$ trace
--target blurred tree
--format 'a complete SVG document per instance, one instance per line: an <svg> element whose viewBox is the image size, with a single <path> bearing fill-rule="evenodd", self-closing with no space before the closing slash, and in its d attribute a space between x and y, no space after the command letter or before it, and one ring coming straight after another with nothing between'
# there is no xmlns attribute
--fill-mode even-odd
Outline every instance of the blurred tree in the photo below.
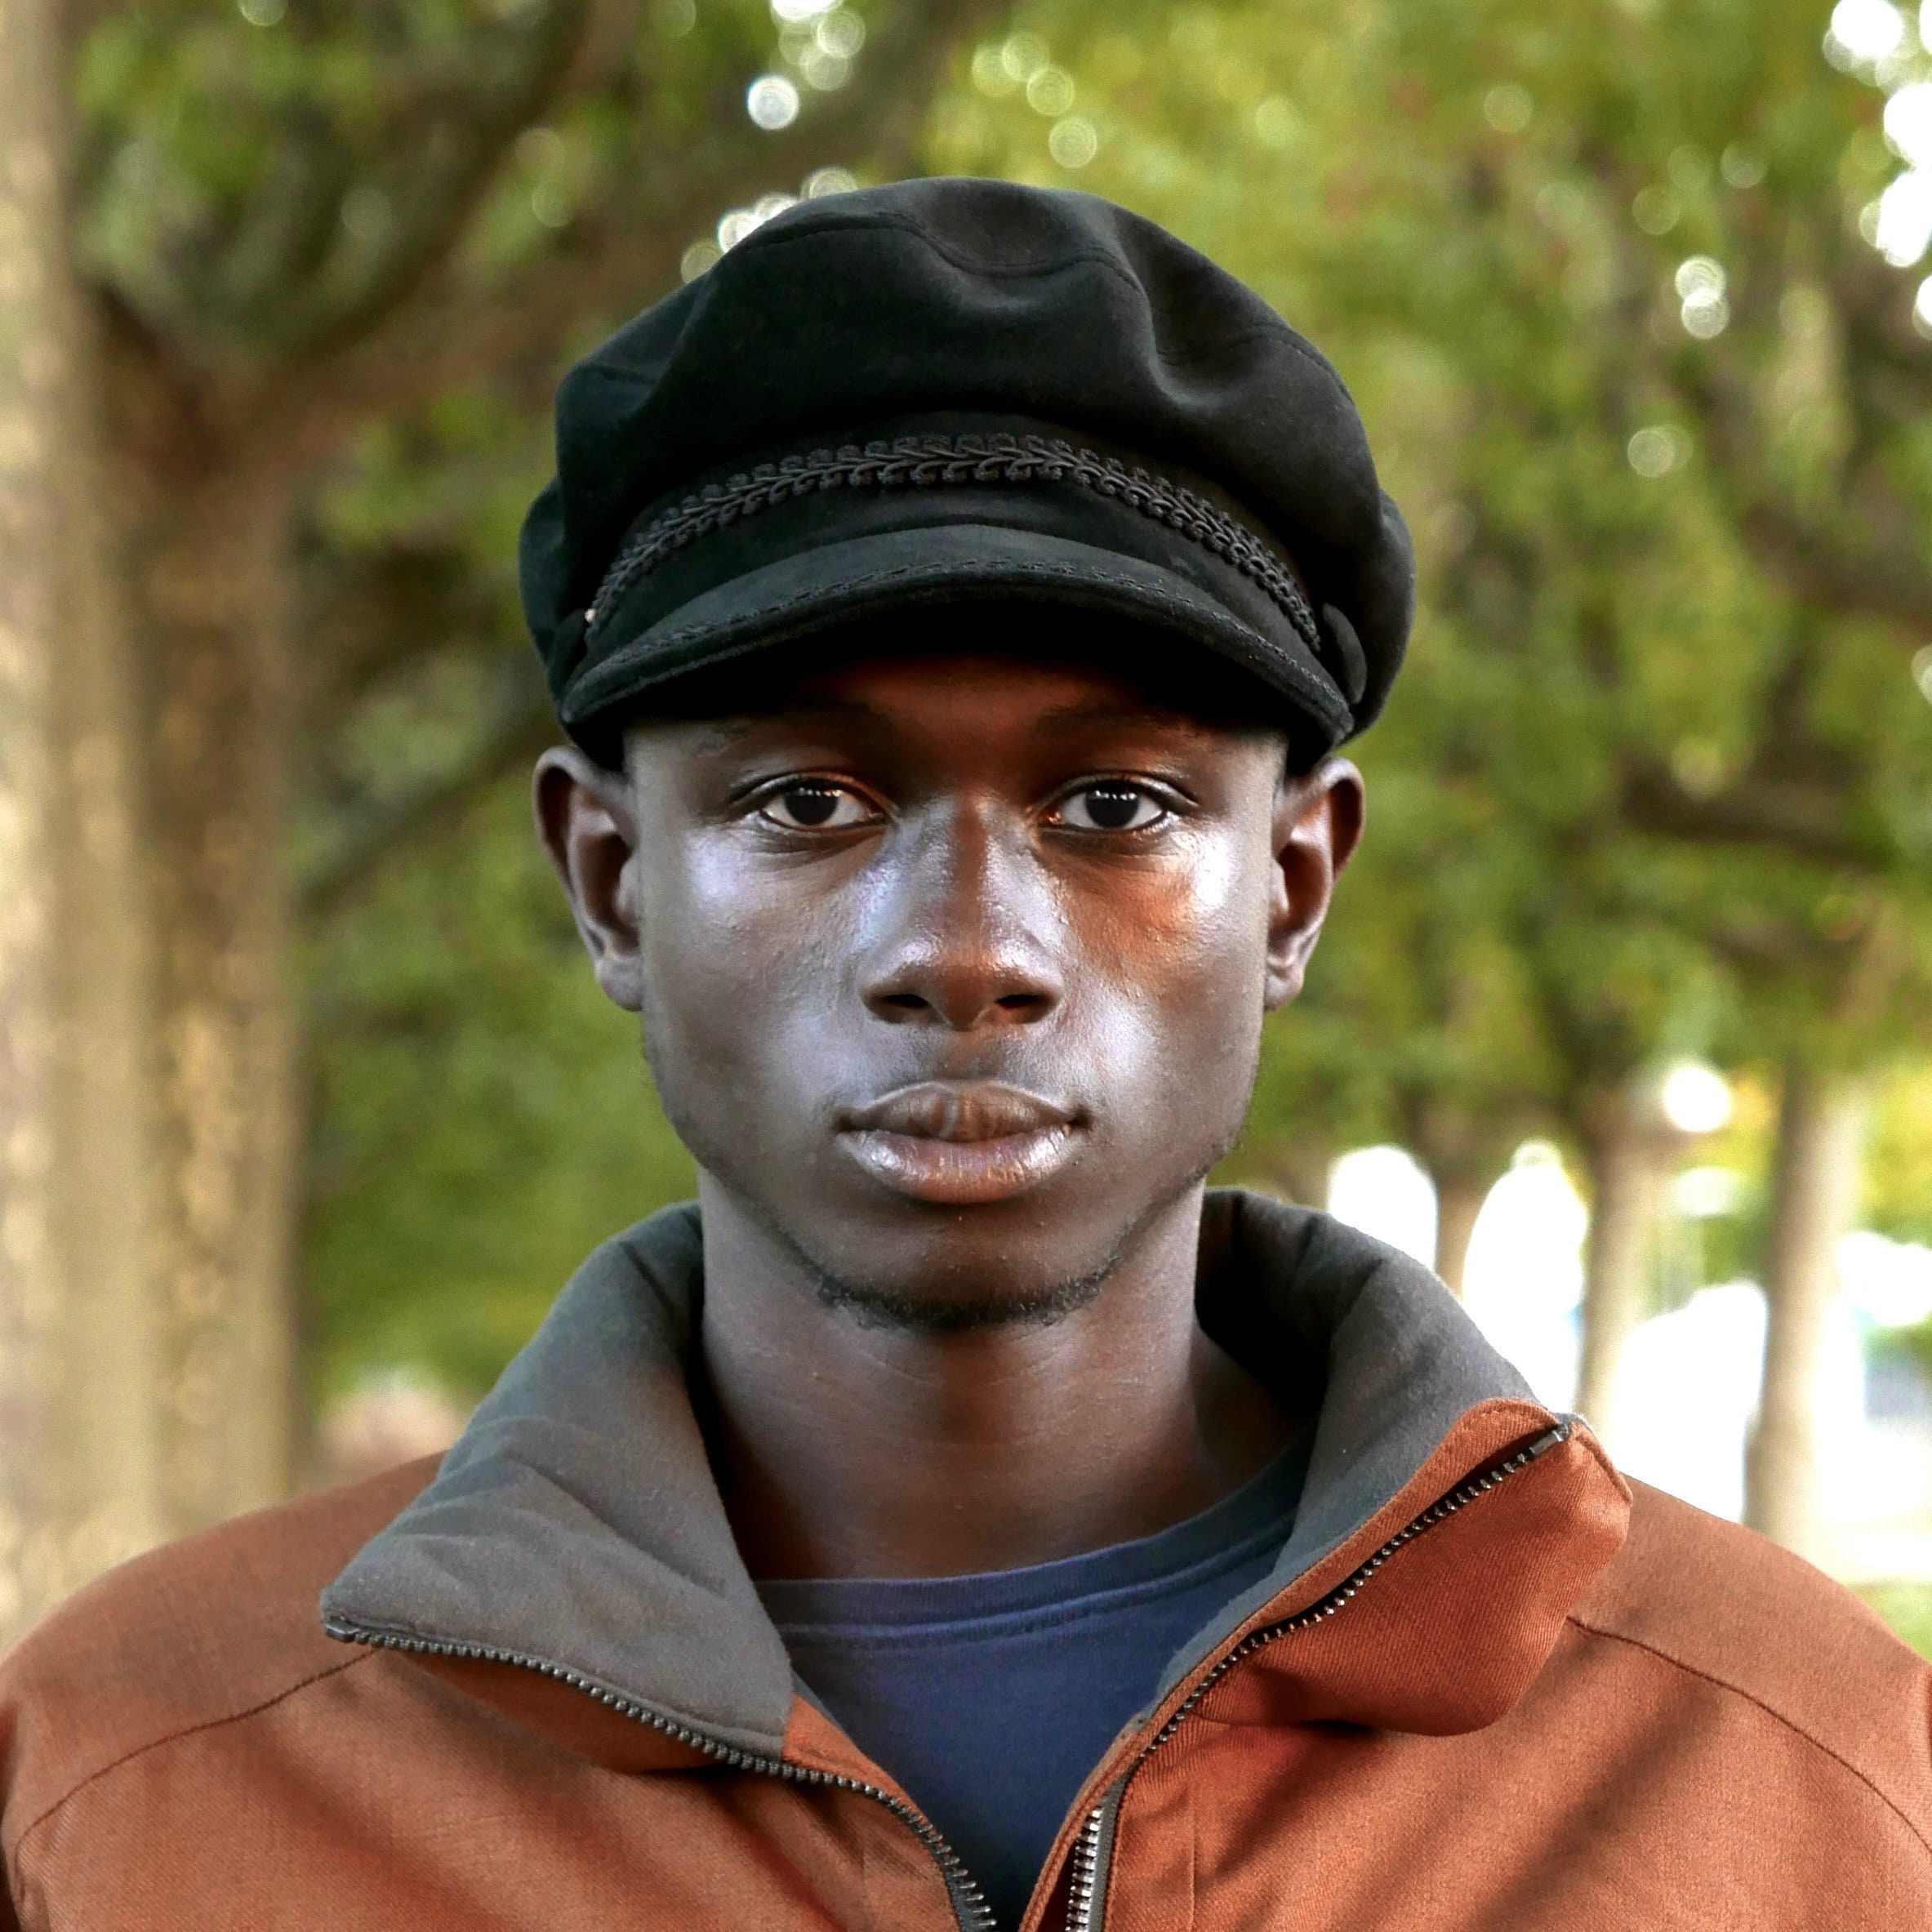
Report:
<svg viewBox="0 0 1932 1932"><path fill-rule="evenodd" d="M977 51L938 124L944 161L1093 185L1164 219L1240 272L1338 355L1422 542L1425 608L1412 669L1365 757L1373 779L1414 757L1434 794L1421 821L1455 829L1480 885L1454 929L1493 933L1528 1008L1511 1088L1521 1108L1549 1110L1585 1155L1596 1200L1591 1324L1612 1341L1640 1310L1626 1196L1650 1183L1642 1074L1664 1053L1705 1047L1787 1065L1783 1191L1843 1209L1850 1136L1809 1117L1921 1023L1928 931L1924 863L1932 827L1932 723L1912 693L1913 651L1932 625L1926 416L1932 355L1914 330L1912 289L1861 238L1892 162L1877 134L1878 97L1826 64L1811 4L1607 0L1556 15L1520 0L1320 8L1289 0L1123 15L1068 0L1028 9L1024 32ZM1276 1039L1338 1022L1345 1057L1373 1067L1413 992L1318 977ZM1773 1353L1808 1354L1821 1239L1796 1207L1773 1220ZM1444 959L1377 911L1431 890L1427 840L1395 855L1405 888L1366 895L1361 946L1425 986ZM1442 1026L1471 1046L1446 1084L1502 1072L1481 1031L1438 1002ZM1760 1489L1801 1486L1804 1458L1764 1447ZM1371 1097L1396 1124L1389 1087L1368 1078ZM1356 915L1346 887L1334 937ZM1763 1443L1787 1426L1774 1404Z"/></svg>
<svg viewBox="0 0 1932 1932"><path fill-rule="evenodd" d="M1920 1060L1901 1064L1879 1084L1873 1095L1870 1151L1864 1204L1865 1223L1896 1240L1932 1244L1932 1066Z"/></svg>
<svg viewBox="0 0 1932 1932"><path fill-rule="evenodd" d="M1455 1270L1480 1199L1525 1133L1556 1128L1584 1150L1597 1199L1591 1298L1628 1307L1645 1285L1640 1231L1654 1135L1632 1101L1637 1076L1664 1044L1708 1021L1715 977L1662 914L1651 855L1617 813L1618 748L1643 741L1630 658L1667 644L1630 566L1658 543L1676 550L1682 576L1703 574L1713 541L1708 518L1686 529L1629 470L1621 434L1582 411L1574 319L1547 251L1525 252L1520 216L1485 174L1495 139L1467 90L1494 47L1407 45L1391 16L1280 6L1191 10L1142 39L1115 19L1068 58L1083 89L1094 78L1097 154L1082 177L1169 220L1239 270L1339 356L1419 539L1426 598L1410 664L1387 721L1365 744L1373 826L1302 1008L1275 1026L1255 1134L1310 1129L1345 1092L1351 1116L1414 1146L1440 1176L1445 1262ZM984 51L940 129L950 158L971 165L973 144L996 143L1039 87L1007 71L1048 60L1047 14L1039 34ZM1722 628L1737 572L1718 570L1700 615L1707 630ZM1004 166L1045 174L1031 140L1014 132Z"/></svg>
<svg viewBox="0 0 1932 1932"><path fill-rule="evenodd" d="M1319 1155L1290 1191L1319 1204L1328 1160L1344 1146L1391 1138L1412 1149L1429 1169L1438 1190L1437 1270L1458 1293L1469 1239L1483 1200L1522 1141L1550 1127L1556 1075L1521 951L1508 939L1515 889L1507 827L1498 824L1492 801L1444 769L1428 738L1442 713L1427 692L1391 717L1369 752L1373 832L1345 883L1343 903L1314 959L1308 988L1298 1008L1273 1021L1240 1165L1265 1178L1286 1179L1311 1149ZM1445 670L1445 653L1419 649L1409 675L1431 683Z"/></svg>
<svg viewBox="0 0 1932 1932"><path fill-rule="evenodd" d="M1190 233L1338 354L1420 538L1426 603L1410 671L1368 750L1376 826L1300 1010L1275 1027L1244 1161L1308 1194L1341 1145L1400 1137L1436 1169L1451 1270L1467 1210L1525 1131L1558 1130L1584 1154L1597 1206L1591 1295L1599 1360L1643 1305L1642 1198L1657 1165L1645 1075L1663 1054L1709 1049L1850 1080L1909 1022L1921 972L1928 722L1904 682L1925 575L1921 346L1905 288L1856 233L1888 170L1875 94L1825 66L1808 5L1595 3L1554 19L1518 0L1317 8L1302 0L1098 10L1063 0L960 59L932 133L938 163L1099 188ZM821 111L788 135L759 134L739 112L744 79L770 54L770 19L739 0L624 11L248 4L238 18L200 4L110 18L87 51L88 262L103 299L155 776L169 992L170 1245L175 1521L219 1511L264 1479L203 1406L247 1332L278 1337L295 1089L278 977L292 885L319 912L317 1093L326 1128L309 1218L318 1348L332 1375L360 1348L407 1349L477 1381L514 1338L525 1289L624 1210L596 1177L605 1147L675 1184L648 1115L547 1031L549 932L536 898L503 936L447 896L461 879L505 892L523 835L494 781L548 730L507 581L514 514L545 465L539 412L562 346L670 279L692 221L844 146L890 169L925 108L924 69L972 18L964 2L879 18L852 84L818 100L852 28L786 27L779 65ZM469 1356L447 1315L407 1313L405 1292L501 1311ZM462 824L483 844L459 864L443 840L369 881L399 836ZM438 1271L410 1202L487 1235ZM244 1135L238 1098L268 1093L281 1128ZM292 874L273 862L290 794L297 804ZM412 1038L448 1088L403 1077ZM483 1039L516 1043L496 1074ZM567 1146L594 1177L573 1193Z"/></svg>
<svg viewBox="0 0 1932 1932"><path fill-rule="evenodd" d="M315 1386L326 1396L390 1364L429 1370L455 1392L480 1396L536 1324L558 1288L593 1246L653 1207L692 1195L692 1165L653 1104L634 1020L612 1008L596 988L549 867L532 836L524 786L499 785L444 833L392 864L319 932L310 945L316 1120L306 1238L308 1347Z"/></svg>
<svg viewBox="0 0 1932 1932"><path fill-rule="evenodd" d="M289 850L291 821L309 903L339 901L390 839L455 808L545 732L536 680L507 650L506 541L493 529L494 570L474 570L479 525L460 514L346 523L318 492L341 467L428 489L446 445L470 460L485 428L497 471L540 469L547 389L566 353L674 283L697 226L841 154L891 169L921 122L933 68L975 0L900 0L865 20L850 8L804 10L786 26L753 0L179 0L133 9L75 0L56 25L77 41L76 256L92 315L65 338L102 402L110 541L94 572L119 599L135 669L131 728L142 888L154 916L149 989L125 1009L154 1019L128 1050L151 1131L145 1262L160 1467L155 1527L179 1531L280 1493L291 1465L292 1258L304 1117L290 954L300 910ZM309 748L361 707L403 702L443 728L376 771ZM747 118L746 87L769 67L779 113ZM60 40L25 86L62 96Z"/></svg>
<svg viewBox="0 0 1932 1932"><path fill-rule="evenodd" d="M158 1525L158 1463L146 1403L153 1330L143 1270L141 1195L146 1151L140 1087L146 929L130 830L128 666L99 514L98 426L85 317L69 265L67 156L58 23L46 0L0 0L0 1407L8 1449L0 1476L0 1642L78 1580L151 1540Z"/></svg>

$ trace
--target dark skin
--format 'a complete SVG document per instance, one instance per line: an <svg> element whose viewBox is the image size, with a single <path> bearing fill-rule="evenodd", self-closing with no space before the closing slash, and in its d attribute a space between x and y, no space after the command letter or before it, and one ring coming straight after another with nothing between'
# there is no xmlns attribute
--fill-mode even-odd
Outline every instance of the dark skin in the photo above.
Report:
<svg viewBox="0 0 1932 1932"><path fill-rule="evenodd" d="M1280 733L1187 714L1142 684L1086 666L980 653L861 657L804 680L755 716L668 719L632 728L621 774L567 748L545 754L535 780L539 824L606 995L640 1016L662 1102L698 1164L706 1269L698 1394L728 1514L755 1576L946 1576L1034 1565L1151 1534L1210 1506L1261 1468L1299 1420L1200 1331L1192 1307L1204 1177L1237 1134L1253 1080L1262 1016L1293 998L1364 815L1360 775L1338 758L1293 775Z"/></svg>

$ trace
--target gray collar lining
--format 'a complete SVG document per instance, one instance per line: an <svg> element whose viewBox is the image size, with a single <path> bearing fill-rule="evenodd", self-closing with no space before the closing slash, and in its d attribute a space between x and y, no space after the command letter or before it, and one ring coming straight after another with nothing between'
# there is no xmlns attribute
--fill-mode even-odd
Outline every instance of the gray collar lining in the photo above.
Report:
<svg viewBox="0 0 1932 1932"><path fill-rule="evenodd" d="M686 1369L702 1291L702 1243L696 1208L686 1205L659 1213L595 1251L483 1405L429 1487L361 1551L323 1595L325 1617L392 1636L517 1658L577 1676L720 1743L768 1756L780 1750L795 1690L789 1660L737 1551L687 1390ZM1483 1400L1529 1394L1434 1277L1413 1262L1325 1216L1227 1190L1209 1195L1198 1306L1204 1328L1249 1369L1319 1413L1301 1511L1270 1577L1177 1655L1163 1689L1179 1679L1249 1614L1338 1547L1409 1482L1462 1413Z"/></svg>

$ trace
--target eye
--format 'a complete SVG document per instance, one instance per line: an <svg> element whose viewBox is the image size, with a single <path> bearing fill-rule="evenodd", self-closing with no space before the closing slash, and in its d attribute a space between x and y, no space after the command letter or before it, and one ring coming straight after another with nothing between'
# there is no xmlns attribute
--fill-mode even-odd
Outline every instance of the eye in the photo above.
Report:
<svg viewBox="0 0 1932 1932"><path fill-rule="evenodd" d="M1166 815L1166 807L1143 786L1121 779L1093 782L1066 796L1055 813L1060 823L1082 831L1120 832L1145 829Z"/></svg>
<svg viewBox="0 0 1932 1932"><path fill-rule="evenodd" d="M829 781L812 779L792 781L767 798L761 807L761 815L786 830L843 830L868 822L876 814L853 791Z"/></svg>

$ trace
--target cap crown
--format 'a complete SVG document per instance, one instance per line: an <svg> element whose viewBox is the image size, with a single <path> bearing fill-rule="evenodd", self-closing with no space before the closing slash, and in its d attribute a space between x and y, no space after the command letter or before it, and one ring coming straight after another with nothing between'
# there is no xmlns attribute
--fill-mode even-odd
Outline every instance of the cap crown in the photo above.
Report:
<svg viewBox="0 0 1932 1932"><path fill-rule="evenodd" d="M1405 641L1413 605L1413 557L1400 515L1380 489L1360 416L1329 361L1242 283L1157 225L1093 196L975 180L924 180L804 203L765 224L692 283L643 313L570 372L557 401L558 477L532 510L521 560L526 614L560 701L583 656L581 613L634 523L729 465L877 433L881 426L944 412L1063 425L1218 485L1293 559L1316 606L1334 606L1359 638L1365 674L1350 679L1355 730L1379 710Z"/></svg>

